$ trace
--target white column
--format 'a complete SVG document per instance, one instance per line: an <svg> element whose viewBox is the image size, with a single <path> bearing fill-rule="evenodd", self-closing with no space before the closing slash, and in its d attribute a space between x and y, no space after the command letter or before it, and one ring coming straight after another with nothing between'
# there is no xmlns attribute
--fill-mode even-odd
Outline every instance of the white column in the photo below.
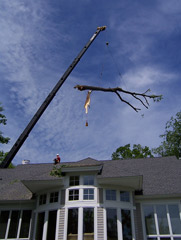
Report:
<svg viewBox="0 0 181 240"><path fill-rule="evenodd" d="M44 224L43 231L43 235L42 239L45 240L47 236L48 222L48 213L50 212L46 211L45 212Z"/></svg>
<svg viewBox="0 0 181 240"><path fill-rule="evenodd" d="M136 239L135 228L134 214L134 210L132 209L130 210L131 214L131 220L132 234L132 239L135 240Z"/></svg>
<svg viewBox="0 0 181 240"><path fill-rule="evenodd" d="M97 239L97 207L93 208L94 210L94 239Z"/></svg>
<svg viewBox="0 0 181 240"><path fill-rule="evenodd" d="M58 208L57 213L56 224L56 228L55 239L58 240L58 237L59 225L60 211Z"/></svg>
<svg viewBox="0 0 181 240"><path fill-rule="evenodd" d="M122 222L121 209L119 208L117 208L117 225L118 239L121 240L122 240Z"/></svg>
<svg viewBox="0 0 181 240"><path fill-rule="evenodd" d="M107 213L105 208L103 209L104 223L104 227L105 225L104 230L104 239L107 240Z"/></svg>
<svg viewBox="0 0 181 240"><path fill-rule="evenodd" d="M82 240L83 238L83 209L81 206L78 211L78 240Z"/></svg>

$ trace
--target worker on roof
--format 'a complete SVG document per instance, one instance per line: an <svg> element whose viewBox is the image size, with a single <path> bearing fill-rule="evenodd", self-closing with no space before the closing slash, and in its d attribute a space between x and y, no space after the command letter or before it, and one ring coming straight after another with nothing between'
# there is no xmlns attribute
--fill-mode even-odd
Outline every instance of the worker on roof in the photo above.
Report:
<svg viewBox="0 0 181 240"><path fill-rule="evenodd" d="M60 163L61 158L60 158L59 154L57 154L55 159L54 160L54 164Z"/></svg>

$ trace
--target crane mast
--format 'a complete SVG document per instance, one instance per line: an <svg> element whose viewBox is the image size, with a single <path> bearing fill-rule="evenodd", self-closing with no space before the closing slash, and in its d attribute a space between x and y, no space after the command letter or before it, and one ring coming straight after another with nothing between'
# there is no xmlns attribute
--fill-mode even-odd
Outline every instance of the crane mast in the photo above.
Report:
<svg viewBox="0 0 181 240"><path fill-rule="evenodd" d="M12 161L14 157L23 144L26 139L33 128L39 119L50 103L56 94L67 78L78 63L84 54L92 43L96 38L100 32L106 29L106 26L101 26L103 27L98 27L97 30L90 39L80 52L67 69L55 86L44 101L31 120L17 140L5 158L0 165L0 168L7 168Z"/></svg>

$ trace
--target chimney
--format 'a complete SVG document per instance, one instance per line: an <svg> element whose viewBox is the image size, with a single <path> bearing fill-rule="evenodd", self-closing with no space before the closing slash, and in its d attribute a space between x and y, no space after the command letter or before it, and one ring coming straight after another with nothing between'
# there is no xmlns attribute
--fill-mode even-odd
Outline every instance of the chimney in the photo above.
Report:
<svg viewBox="0 0 181 240"><path fill-rule="evenodd" d="M30 162L30 160L22 160L22 163L23 165L31 163Z"/></svg>

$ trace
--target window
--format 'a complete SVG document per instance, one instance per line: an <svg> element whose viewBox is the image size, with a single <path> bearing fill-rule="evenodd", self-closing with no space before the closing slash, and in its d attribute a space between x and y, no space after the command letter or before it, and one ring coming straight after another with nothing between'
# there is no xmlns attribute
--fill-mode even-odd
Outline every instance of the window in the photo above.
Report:
<svg viewBox="0 0 181 240"><path fill-rule="evenodd" d="M46 194L42 194L44 195L40 195L39 200L39 205L47 204L46 203Z"/></svg>
<svg viewBox="0 0 181 240"><path fill-rule="evenodd" d="M22 210L24 211L16 210L14 210L10 211L1 211L0 216L0 239L5 239L7 234L8 238L27 238L29 237L30 227L31 217L32 211L30 210ZM8 219L9 221L9 228L8 226ZM20 231L17 230L19 229Z"/></svg>
<svg viewBox="0 0 181 240"><path fill-rule="evenodd" d="M79 200L79 190L74 190L76 189L72 190L69 190L69 201L78 200Z"/></svg>
<svg viewBox="0 0 181 240"><path fill-rule="evenodd" d="M38 213L37 221L36 232L36 240L42 240L43 235L44 221L45 216L45 212L40 212L42 213Z"/></svg>
<svg viewBox="0 0 181 240"><path fill-rule="evenodd" d="M30 210L24 210L22 214L22 221L21 225L20 238L27 238L29 237L29 233L30 223L32 211Z"/></svg>
<svg viewBox="0 0 181 240"><path fill-rule="evenodd" d="M148 239L153 239L159 237L159 239L172 239L177 240L181 239L181 222L179 210L179 206L176 204L157 204L155 205L147 205L143 206L144 216L146 231L146 232Z"/></svg>
<svg viewBox="0 0 181 240"><path fill-rule="evenodd" d="M116 240L118 239L117 232L117 209L107 209L106 213L107 211L107 240Z"/></svg>
<svg viewBox="0 0 181 240"><path fill-rule="evenodd" d="M9 211L2 211L0 215L0 239L4 239L6 234L7 225L9 216Z"/></svg>
<svg viewBox="0 0 181 240"><path fill-rule="evenodd" d="M92 208L84 208L83 211L83 239L94 240L94 209Z"/></svg>
<svg viewBox="0 0 181 240"><path fill-rule="evenodd" d="M60 193L56 192L52 192L50 195L50 203L58 202L58 194Z"/></svg>
<svg viewBox="0 0 181 240"><path fill-rule="evenodd" d="M68 221L67 236L67 240L73 240L71 239L77 240L78 236L78 208L74 208L72 209L68 209Z"/></svg>
<svg viewBox="0 0 181 240"><path fill-rule="evenodd" d="M146 206L145 205L144 210L145 223L147 235L157 234L156 233L156 229L154 215L154 210L153 206L149 205L151 206Z"/></svg>
<svg viewBox="0 0 181 240"><path fill-rule="evenodd" d="M75 186L79 185L79 176L70 176L70 177L69 181L70 179L69 184L71 186Z"/></svg>
<svg viewBox="0 0 181 240"><path fill-rule="evenodd" d="M116 201L116 190L106 190L106 200L112 200Z"/></svg>
<svg viewBox="0 0 181 240"><path fill-rule="evenodd" d="M168 205L168 209L170 216L171 223L172 227L172 230L173 234L181 234L181 222L179 214L179 210L178 205Z"/></svg>
<svg viewBox="0 0 181 240"><path fill-rule="evenodd" d="M86 176L84 176L83 181L84 181L83 184L86 185L94 185L94 176L90 175Z"/></svg>
<svg viewBox="0 0 181 240"><path fill-rule="evenodd" d="M86 200L94 200L94 189L90 188L86 189L84 189L83 192L83 199Z"/></svg>
<svg viewBox="0 0 181 240"><path fill-rule="evenodd" d="M17 234L18 228L19 223L20 211L12 211L10 225L8 236L8 238L16 238Z"/></svg>
<svg viewBox="0 0 181 240"><path fill-rule="evenodd" d="M125 191L120 191L120 201L127 202L131 201L130 200L130 196L129 192Z"/></svg>
<svg viewBox="0 0 181 240"><path fill-rule="evenodd" d="M122 209L121 212L122 224L122 228L123 240L132 240L132 235L131 220L131 214L130 210L128 210Z"/></svg>
<svg viewBox="0 0 181 240"><path fill-rule="evenodd" d="M56 229L57 212L56 210L55 210L53 211L49 211L48 221L48 225L47 238L46 240L50 240L55 239Z"/></svg>

